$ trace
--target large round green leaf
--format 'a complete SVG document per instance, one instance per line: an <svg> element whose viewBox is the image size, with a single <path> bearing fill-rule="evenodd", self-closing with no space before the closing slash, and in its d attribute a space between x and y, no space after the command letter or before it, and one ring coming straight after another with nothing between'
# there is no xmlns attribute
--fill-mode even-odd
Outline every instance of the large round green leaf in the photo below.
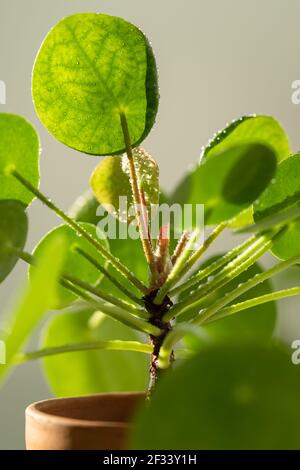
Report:
<svg viewBox="0 0 300 470"><path fill-rule="evenodd" d="M268 146L256 143L225 147L212 158L207 159L190 174L188 178L185 178L176 190L172 198L173 202L182 202L192 204L205 204L205 224L212 224L231 219L250 205L256 199L269 183L274 175L276 167L276 158L272 149Z"/></svg>
<svg viewBox="0 0 300 470"><path fill-rule="evenodd" d="M233 145L245 143L253 143L260 142L271 147L276 155L278 162L288 157L291 152L290 146L287 135L281 125L273 117L264 115L247 115L233 121L223 129L216 133L214 137L209 141L208 145L204 148L202 158L206 159L214 155L228 145Z"/></svg>
<svg viewBox="0 0 300 470"><path fill-rule="evenodd" d="M291 362L290 355L283 350L252 346L240 346L228 344L202 350L200 354L184 363L167 376L158 386L151 401L140 414L134 434L132 448L137 449L234 449L300 449L300 436L298 431L300 416L299 400L300 388L300 379L299 370Z"/></svg>
<svg viewBox="0 0 300 470"><path fill-rule="evenodd" d="M271 147L276 156L278 161L280 161L288 157L291 152L289 142L286 133L280 124L272 116L257 115L250 115L239 118L233 121L224 128L215 134L204 149L201 157L202 161L214 156L228 147L248 143L255 143L260 142ZM176 190L176 195L180 203L188 202L185 198L185 193L180 191L181 186L193 188L191 191L197 194L199 183L197 177L198 166L196 166L185 178L181 183L178 190ZM245 209L235 217L231 223L235 228L253 223L252 212L252 207Z"/></svg>
<svg viewBox="0 0 300 470"><path fill-rule="evenodd" d="M83 194L76 199L73 204L69 211L70 217L77 221L90 223L96 226L99 221L99 215L97 215L97 210L99 207L99 203L92 192L92 191L88 190Z"/></svg>
<svg viewBox="0 0 300 470"><path fill-rule="evenodd" d="M132 143L138 144L145 138L153 125L157 111L158 101L157 75L154 56L146 38L137 27L120 18L102 14L82 13L66 17L49 32L38 54L33 73L33 97L36 109L41 120L47 128L59 141L77 150L94 155L104 155L123 152L125 148L120 119L120 112L126 113Z"/></svg>
<svg viewBox="0 0 300 470"><path fill-rule="evenodd" d="M95 169L91 177L90 183L97 200L113 214L122 221L126 221L134 218L134 212L132 191L130 181L130 175L127 156L109 156L104 158ZM145 198L145 203L148 209L150 219L152 206L159 204L159 170L156 161L143 149L137 148L133 150L134 162L137 176L142 186Z"/></svg>
<svg viewBox="0 0 300 470"><path fill-rule="evenodd" d="M98 350L72 353L49 357L43 360L44 369L51 388L55 395L62 396L79 395L103 392L145 390L147 379L148 359L145 355L133 352ZM61 346L67 344L117 339L135 341L139 341L139 335L129 328L105 316L98 318L97 326L94 326L90 319L93 312L87 310L83 311L78 310L55 315L46 325L43 333L42 346L47 347Z"/></svg>
<svg viewBox="0 0 300 470"><path fill-rule="evenodd" d="M58 234L60 234L66 239L68 248L65 259L63 272L66 274L70 274L84 281L93 285L98 283L104 276L93 265L78 253L76 251L76 247L79 247L103 265L105 264L104 259L100 256L98 252L87 240L80 236L70 227L66 225L61 225L48 233L38 244L34 251L34 256L40 256L47 248L47 247ZM58 301L52 308L62 308L73 302L76 298L76 296L68 290L61 286L60 285L58 296ZM106 239L98 239L96 228L93 224L82 223L81 226L91 235L107 248L109 247ZM30 275L35 272L35 267L32 265L29 269Z"/></svg>
<svg viewBox="0 0 300 470"><path fill-rule="evenodd" d="M0 113L0 199L12 199L19 200L27 205L33 200L34 196L9 173L9 169L15 169L35 187L39 186L39 138L34 128L23 118L16 115Z"/></svg>
<svg viewBox="0 0 300 470"><path fill-rule="evenodd" d="M209 340L214 342L238 340L249 341L251 340L264 342L269 340L273 334L276 324L277 310L275 302L268 302L268 303L249 308L236 314L209 324L203 327L206 334ZM263 272L259 264L255 263L250 268L221 288L214 290L212 301L224 296L229 292L233 290L240 284L245 282L252 277ZM272 291L272 285L269 280L251 289L233 302L235 304L252 298L271 293ZM193 348L203 347L203 342L197 338L193 337L186 337L185 342ZM214 256L206 261L201 267L202 269L219 258L219 256ZM188 314L198 314L199 308Z"/></svg>
<svg viewBox="0 0 300 470"><path fill-rule="evenodd" d="M280 163L277 170L276 176L273 180L271 185L266 189L254 205L254 221L261 222L268 217L287 211L297 205L299 205L300 199L300 154L296 154ZM276 239L272 248L272 252L281 259L285 259L300 254L300 223L298 219L292 221L288 224L287 229L281 236Z"/></svg>
<svg viewBox="0 0 300 470"><path fill-rule="evenodd" d="M26 241L28 228L28 223L27 216L25 212L25 206L18 201L12 200L0 200L0 284L12 270L20 257L14 251L14 249L23 250Z"/></svg>

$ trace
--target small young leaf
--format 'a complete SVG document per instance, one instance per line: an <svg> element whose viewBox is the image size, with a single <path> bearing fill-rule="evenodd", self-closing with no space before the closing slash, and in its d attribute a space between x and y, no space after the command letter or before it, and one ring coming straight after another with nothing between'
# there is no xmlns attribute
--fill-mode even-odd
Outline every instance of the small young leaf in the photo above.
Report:
<svg viewBox="0 0 300 470"><path fill-rule="evenodd" d="M289 352L280 348L250 345L227 344L211 348L206 348L198 355L178 366L159 383L151 401L142 410L135 426L132 442L132 448L157 450L170 449L187 449L213 450L230 449L235 450L256 449L300 449L300 436L298 431L300 416L299 402L300 384L299 370L292 364Z"/></svg>
<svg viewBox="0 0 300 470"><path fill-rule="evenodd" d="M55 395L62 396L79 395L106 392L145 390L147 378L148 358L142 354L122 351L85 351L50 357L43 360L44 369L51 388ZM99 313L96 327L91 320L92 310L78 310L55 315L46 325L42 335L42 347L50 347L83 342L90 342L115 339L139 341L139 335L129 328Z"/></svg>
<svg viewBox="0 0 300 470"><path fill-rule="evenodd" d="M255 222L262 222L270 216L279 214L285 212L299 204L300 200L300 154L296 154L281 162L279 166L275 177L272 182L254 204L254 218ZM286 259L290 257L295 256L300 253L300 225L299 218L288 223L287 230L279 237L275 240L272 248L272 252L281 259Z"/></svg>
<svg viewBox="0 0 300 470"><path fill-rule="evenodd" d="M105 155L124 152L125 148L120 119L120 112L126 113L132 143L136 145L144 139L153 126L158 106L158 91L156 66L152 50L145 36L137 27L120 18L102 14L82 13L66 17L49 32L38 54L33 73L33 97L36 109L41 120L49 131L61 142L77 150L94 155Z"/></svg>
<svg viewBox="0 0 300 470"><path fill-rule="evenodd" d="M254 220L259 221L266 217L290 208L294 204L299 203L300 195L300 154L298 153L280 163L277 170L276 175L271 184L266 189L254 205Z"/></svg>
<svg viewBox="0 0 300 470"><path fill-rule="evenodd" d="M5 375L11 366L15 355L29 338L43 316L57 300L58 288L58 281L62 271L66 249L66 241L61 234L56 234L47 245L43 251L39 253L36 259L36 268L32 274L30 283L23 297L13 312L8 317L5 329L8 333L5 339L7 364L0 367L0 379Z"/></svg>
<svg viewBox="0 0 300 470"><path fill-rule="evenodd" d="M274 175L276 167L276 157L270 147L257 143L243 144L231 147L224 147L221 152L206 160L191 173L188 178L184 179L173 195L172 200L176 202L205 205L205 222L210 225L231 219L250 205L266 187Z"/></svg>
<svg viewBox="0 0 300 470"><path fill-rule="evenodd" d="M18 201L12 200L0 200L0 284L4 280L13 269L19 258L18 254L15 253L12 249L23 250L26 241L28 228L28 222L24 205Z"/></svg>
<svg viewBox="0 0 300 470"><path fill-rule="evenodd" d="M34 197L31 193L9 174L9 170L15 169L32 184L37 188L39 184L39 138L34 128L23 118L16 115L0 113L0 199L12 199L19 200L26 205L30 204Z"/></svg>
<svg viewBox="0 0 300 470"><path fill-rule="evenodd" d="M92 191L88 190L83 194L76 199L69 211L69 216L75 220L81 222L85 222L90 223L94 225L97 225L100 219L100 215L97 215L97 210L99 207L99 203L92 192Z"/></svg>
<svg viewBox="0 0 300 470"><path fill-rule="evenodd" d="M128 209L133 206L133 201L128 164L127 156L109 156L104 158L95 169L91 177L90 183L96 197L100 204L107 208L114 215L124 222L131 219L135 215L131 212L127 213ZM133 156L137 175L145 195L145 202L148 209L149 217L151 213L151 206L159 203L159 171L158 166L151 156L144 150L140 148L133 149ZM120 207L120 203L124 204L124 208ZM119 198L127 198L121 200Z"/></svg>
<svg viewBox="0 0 300 470"><path fill-rule="evenodd" d="M203 159L208 158L214 155L224 147L245 143L254 143L259 142L269 146L273 149L278 161L280 161L286 158L290 155L291 151L287 135L281 125L271 116L257 115L248 115L235 120L229 124L222 130L215 134L215 135L204 149L202 157Z"/></svg>
<svg viewBox="0 0 300 470"><path fill-rule="evenodd" d="M66 274L70 274L84 281L94 285L100 282L104 275L97 270L97 269L76 251L76 247L79 247L103 265L106 263L94 247L90 244L82 237L78 236L73 229L66 225L61 225L48 233L38 244L34 251L34 256L41 256L55 237L59 235L63 236L67 241L67 245L68 247L65 259L63 272ZM70 304L76 300L76 296L68 290L61 286L60 285L58 292L58 297L56 303L52 305L52 308L63 308ZM81 223L82 227L96 239L102 243L107 250L108 246L107 240L103 238L100 241L95 226L85 223ZM35 271L35 266L30 266L29 271L31 277Z"/></svg>

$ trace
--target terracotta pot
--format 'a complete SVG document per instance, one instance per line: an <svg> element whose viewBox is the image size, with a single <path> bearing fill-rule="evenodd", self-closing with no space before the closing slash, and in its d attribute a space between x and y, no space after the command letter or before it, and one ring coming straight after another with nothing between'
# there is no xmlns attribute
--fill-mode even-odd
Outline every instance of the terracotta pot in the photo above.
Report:
<svg viewBox="0 0 300 470"><path fill-rule="evenodd" d="M126 450L129 431L132 426L131 419L137 407L145 398L145 393L111 393L70 398L50 399L32 404L26 410L26 449L31 450Z"/></svg>

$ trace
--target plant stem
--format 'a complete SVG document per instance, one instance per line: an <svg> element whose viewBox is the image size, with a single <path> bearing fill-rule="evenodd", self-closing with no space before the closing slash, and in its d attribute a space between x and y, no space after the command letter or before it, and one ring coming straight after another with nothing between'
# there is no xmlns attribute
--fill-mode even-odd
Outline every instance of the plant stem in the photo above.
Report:
<svg viewBox="0 0 300 470"><path fill-rule="evenodd" d="M197 318L191 323L201 325L205 323L216 313L221 309L238 297L252 288L268 279L273 276L295 264L300 261L300 254L288 260L282 262L269 269L262 273L256 275L247 281L225 296L218 300L210 307L201 312Z"/></svg>
<svg viewBox="0 0 300 470"><path fill-rule="evenodd" d="M167 294L171 288L177 281L183 268L187 261L190 255L190 252L199 234L199 230L195 230L186 244L184 248L172 269L166 281L158 292L154 300L155 305L159 305L164 299Z"/></svg>
<svg viewBox="0 0 300 470"><path fill-rule="evenodd" d="M78 247L74 249L83 256L96 267L116 285L119 282L113 278L113 280L110 279L110 275L106 269L104 268L87 253L82 250ZM8 246L8 250L16 253L19 257L21 259L27 263L33 265L34 263L34 257L30 254L26 252L12 246ZM83 292L75 289L69 281L69 283L66 276L61 280L61 284L67 289L71 290L78 295L80 292L83 299ZM120 284L120 289L124 294L126 290L126 292L128 297L132 298L137 304L143 305L143 302L132 294L125 288ZM135 314L144 318L148 318L148 315L143 310L134 308L135 310ZM117 298L108 294L107 293L105 300L115 304L121 306L120 303L116 303L115 301ZM91 300L92 298L86 295L84 300ZM126 309L130 304L126 303ZM91 292L90 288L94 286L90 286L89 291ZM123 309L125 305L125 301L123 306L122 304ZM98 292L100 295L100 288ZM103 298L105 296L100 296ZM78 285L78 279L77 282Z"/></svg>
<svg viewBox="0 0 300 470"><path fill-rule="evenodd" d="M103 350L126 351L130 351L139 352L147 354L151 354L152 350L151 345L142 343L135 341L109 340L111 341L103 341L83 343L68 344L60 346L45 348L35 351L19 354L15 357L14 362L17 363L21 363L38 359L61 354L70 353L93 350Z"/></svg>
<svg viewBox="0 0 300 470"><path fill-rule="evenodd" d="M227 264L220 272L216 274L212 280L203 285L192 294L191 294L185 299L177 304L176 306L169 310L163 320L170 320L172 317L180 315L187 311L201 306L212 292L228 283L255 263L255 261L261 257L265 252L269 250L272 245L272 236L264 235L260 237L241 254L237 256L234 260Z"/></svg>
<svg viewBox="0 0 300 470"><path fill-rule="evenodd" d="M104 300L122 309L132 313L135 315L148 319L149 315L145 311L134 306L134 305L105 292L101 289L90 284L70 274L64 273L63 278L64 279L74 284Z"/></svg>
<svg viewBox="0 0 300 470"><path fill-rule="evenodd" d="M205 334L202 329L193 325L187 323L183 323L176 326L173 330L168 333L163 342L160 349L158 360L158 366L161 370L170 367L170 361L173 349L176 343L182 339L187 334L191 335L196 336L201 339L206 339Z"/></svg>
<svg viewBox="0 0 300 470"><path fill-rule="evenodd" d="M257 239L257 235L255 235L246 240L246 241L233 249L225 255L215 261L205 268L200 270L193 276L185 282L171 290L168 296L172 297L190 288L195 289L201 280L206 278L229 262L233 259L245 249L249 246Z"/></svg>
<svg viewBox="0 0 300 470"><path fill-rule="evenodd" d="M238 230L238 233L251 232L255 232L269 229L274 227L278 225L286 225L296 219L300 217L300 207L296 206L291 209L281 212L266 216L259 221L253 224L244 227Z"/></svg>
<svg viewBox="0 0 300 470"><path fill-rule="evenodd" d="M181 254L186 245L186 244L188 241L188 232L186 231L184 231L181 236L175 248L174 252L171 257L171 261L173 265L174 265Z"/></svg>
<svg viewBox="0 0 300 470"><path fill-rule="evenodd" d="M126 325L145 333L156 335L160 335L161 331L153 326L142 318L148 319L149 315L141 309L138 309L130 304L127 303L110 295L105 293L98 288L92 286L79 279L70 275L63 275L59 283L65 288L69 290L87 302L96 309L101 309L102 312ZM12 247L19 257L29 264L34 265L35 263L34 257L30 254ZM76 285L87 291L99 296L109 302L109 304L104 303L100 303L86 293L76 287ZM138 318L128 313L128 310L133 312L133 313L141 318Z"/></svg>
<svg viewBox="0 0 300 470"><path fill-rule="evenodd" d="M269 302L285 298L292 296L300 295L300 287L293 287L282 290L277 291L254 298L241 302L225 308L219 311L208 320L205 324L213 322L218 320L232 315L249 308Z"/></svg>
<svg viewBox="0 0 300 470"><path fill-rule="evenodd" d="M78 223L67 215L66 213L59 208L49 199L45 196L26 179L14 169L10 169L9 172L14 177L43 203L59 217L75 230L78 234L85 238L90 244L96 248L103 257L118 271L136 287L145 294L147 291L147 287L132 274L128 268L124 265L108 251Z"/></svg>
<svg viewBox="0 0 300 470"><path fill-rule="evenodd" d="M161 330L157 328L148 322L129 313L114 305L110 303L102 302L96 300L92 297L87 294L76 287L69 281L63 279L61 281L61 285L76 294L80 298L86 301L88 306L92 307L104 314L112 318L129 327L141 332L155 336L159 336L161 334Z"/></svg>
<svg viewBox="0 0 300 470"><path fill-rule="evenodd" d="M189 259L188 261L183 268L181 272L181 277L189 271L193 266L200 258L212 244L224 230L227 226L227 225L228 224L223 222L218 225L211 233L206 239L201 247L197 250L194 253Z"/></svg>
<svg viewBox="0 0 300 470"><path fill-rule="evenodd" d="M160 336L155 337L151 335L150 336L152 347L152 351L150 361L150 379L147 394L147 398L149 399L153 392L158 381L161 376L162 370L158 365L160 352L163 343L166 337L171 330L171 326L168 324L161 324L162 332ZM170 358L174 359L173 350L170 353Z"/></svg>
<svg viewBox="0 0 300 470"><path fill-rule="evenodd" d="M88 294L80 289L79 289L70 282L64 279L62 279L61 278L60 283L62 286L70 291L80 298L88 302L94 302L94 298L92 297Z"/></svg>
<svg viewBox="0 0 300 470"><path fill-rule="evenodd" d="M86 301L88 306L89 305L123 324L142 332L153 336L153 337L161 335L161 330L147 321L141 318L138 318L127 311L130 304L124 303L127 306L125 307L120 303L118 304L127 310L123 310L119 306L115 304L116 299L108 294L104 294L107 299L109 298L114 303L108 302L110 303L96 301L95 299L79 289L76 286L78 286L85 290L91 291L96 295L100 295L100 290L96 288L98 294L96 294L93 287L83 281L77 279L72 276L65 275L61 278L60 283L63 287L69 290L79 297ZM13 247L8 247L13 249L18 255L22 259L33 266L35 263L34 257L28 253L22 251ZM143 317L148 318L149 316L141 310L131 306L134 310L134 314ZM73 281L76 285L74 286Z"/></svg>
<svg viewBox="0 0 300 470"><path fill-rule="evenodd" d="M86 252L79 247L76 247L75 250L76 251L94 266L113 284L125 295L129 298L136 303L140 305L144 305L142 300L138 298L132 293L123 286L115 277L111 275L107 269L106 269L92 257Z"/></svg>
<svg viewBox="0 0 300 470"><path fill-rule="evenodd" d="M85 291L89 292L112 304L125 310L133 313L133 314L145 319L150 317L144 309L139 309L131 304L123 300L109 294L105 292L98 287L93 286L86 282L73 276L68 274L64 274L61 279L60 282L63 286L71 291L85 300L90 301L94 301L94 299L72 285L78 286ZM7 247L12 251L16 253L19 257L29 264L34 265L35 263L34 257L28 253L13 247Z"/></svg>
<svg viewBox="0 0 300 470"><path fill-rule="evenodd" d="M34 263L34 258L31 254L17 248L11 245L7 245L6 247L5 245L5 250L6 250L17 255L18 257L28 264L33 265Z"/></svg>
<svg viewBox="0 0 300 470"><path fill-rule="evenodd" d="M151 271L152 275L156 275L155 259L151 243L149 239L149 231L148 229L149 225L148 215L145 214L145 207L142 203L141 191L135 167L130 136L128 126L126 115L122 112L120 115L121 125L123 133L126 150L129 166L131 186L135 210L141 241L145 255Z"/></svg>
<svg viewBox="0 0 300 470"><path fill-rule="evenodd" d="M188 272L191 268L200 258L209 247L223 231L228 226L224 223L222 223L217 226L204 242L202 246L191 255L189 259L186 257L188 246L190 250L190 244L187 244L181 255L178 259L166 282L158 293L154 303L158 303L162 301L164 297L177 282L181 278Z"/></svg>

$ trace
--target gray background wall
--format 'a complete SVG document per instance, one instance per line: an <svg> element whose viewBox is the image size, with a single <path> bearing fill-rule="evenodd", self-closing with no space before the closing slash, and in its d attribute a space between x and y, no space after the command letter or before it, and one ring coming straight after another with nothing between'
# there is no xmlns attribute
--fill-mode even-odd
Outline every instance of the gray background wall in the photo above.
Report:
<svg viewBox="0 0 300 470"><path fill-rule="evenodd" d="M232 119L246 113L263 113L275 115L286 128L295 151L300 147L300 107L291 103L291 82L300 78L300 33L299 28L300 0L189 0L183 1L173 0L0 0L0 80L5 80L7 87L7 105L0 105L0 111L23 114L35 124L41 136L43 151L41 161L41 189L66 209L78 194L86 189L89 175L97 160L72 151L55 141L39 123L31 101L30 86L32 65L37 51L46 33L64 16L75 12L96 11L121 16L140 26L149 37L156 53L160 74L161 103L157 124L144 146L153 154L160 164L162 186L169 190L179 180L186 167L197 160L201 148L215 131ZM48 397L49 393L38 364L31 364L17 370L0 392L0 449L24 448L23 427L24 408L30 402ZM46 230L57 224L57 219L36 201L30 208L31 229L28 249L32 248ZM300 338L299 301L288 300L281 303L280 334L289 339ZM4 310L8 300L14 297L26 272L21 263L4 285L0 286L0 311ZM219 249L229 248L231 240L226 236L219 244ZM270 258L265 258L266 265L272 262ZM286 277L279 282L289 283Z"/></svg>

